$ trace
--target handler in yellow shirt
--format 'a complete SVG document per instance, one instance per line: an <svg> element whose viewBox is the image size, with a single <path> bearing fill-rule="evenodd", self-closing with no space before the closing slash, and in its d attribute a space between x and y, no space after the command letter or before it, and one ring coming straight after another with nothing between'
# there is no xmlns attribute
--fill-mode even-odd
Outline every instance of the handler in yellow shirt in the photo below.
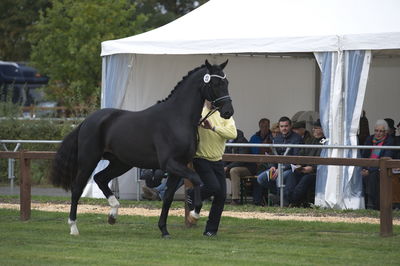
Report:
<svg viewBox="0 0 400 266"><path fill-rule="evenodd" d="M195 157L193 161L193 165L195 170L199 175L203 184L201 187L201 199L203 200L213 196L213 200L205 230L203 234L206 236L215 236L217 233L226 198L226 182L225 178L224 165L222 161L222 156L224 153L226 140L235 139L237 135L236 127L233 118L227 119L221 118L219 112L215 112L204 121L198 128L199 137L199 141ZM189 217L189 222L196 223L199 217L201 207L195 210L191 210ZM205 105L202 112L202 117L205 117L211 109L211 103L205 100Z"/></svg>

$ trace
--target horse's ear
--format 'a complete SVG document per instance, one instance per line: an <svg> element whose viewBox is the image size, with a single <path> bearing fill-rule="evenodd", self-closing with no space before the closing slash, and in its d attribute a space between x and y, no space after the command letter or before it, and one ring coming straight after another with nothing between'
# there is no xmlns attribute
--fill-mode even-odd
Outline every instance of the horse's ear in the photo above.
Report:
<svg viewBox="0 0 400 266"><path fill-rule="evenodd" d="M225 62L220 65L221 70L223 70L226 66L229 60L228 58Z"/></svg>
<svg viewBox="0 0 400 266"><path fill-rule="evenodd" d="M207 59L205 60L205 64L208 70L211 71L212 67L210 63L209 63Z"/></svg>

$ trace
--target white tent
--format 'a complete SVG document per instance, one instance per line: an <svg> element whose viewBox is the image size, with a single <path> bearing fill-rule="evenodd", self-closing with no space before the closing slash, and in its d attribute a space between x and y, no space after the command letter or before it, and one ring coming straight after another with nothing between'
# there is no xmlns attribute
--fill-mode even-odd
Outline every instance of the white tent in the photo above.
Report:
<svg viewBox="0 0 400 266"><path fill-rule="evenodd" d="M212 0L190 13L164 26L142 34L117 40L102 42L103 69L102 92L102 107L114 107L132 110L140 110L154 104L156 100L164 98L180 79L190 70L204 62L205 57L219 63L226 58L230 59L226 72L230 81L230 91L234 102L236 123L245 131L256 128L257 120L264 116L275 119L283 115L290 115L303 110L319 111L325 133L329 140L328 144L342 144L355 145L359 118L364 99L372 51L381 50L400 49L400 0L279 0ZM321 206L358 209L364 207L361 191L361 179L353 167L341 167L333 166L320 168L317 181L316 203ZM357 157L356 152L334 150L325 152L324 156ZM119 186L133 189L134 184Z"/></svg>
<svg viewBox="0 0 400 266"><path fill-rule="evenodd" d="M400 20L398 15L400 4L397 0L329 0L325 1L315 0L212 0L183 17L153 31L122 39L102 42L102 56L125 53L130 54L189 54L250 53L303 52L320 52L346 50L398 49L400 34Z"/></svg>

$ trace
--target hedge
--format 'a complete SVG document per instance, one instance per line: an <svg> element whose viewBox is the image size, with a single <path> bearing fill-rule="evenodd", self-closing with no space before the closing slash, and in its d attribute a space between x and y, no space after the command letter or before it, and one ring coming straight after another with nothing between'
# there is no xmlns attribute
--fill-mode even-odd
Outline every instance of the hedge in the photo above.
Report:
<svg viewBox="0 0 400 266"><path fill-rule="evenodd" d="M42 120L21 120L15 117L0 118L0 140L61 140L81 121L59 120L44 119ZM32 174L32 184L47 184L46 178L49 172L51 162L47 160L32 160L31 164ZM19 150L44 151L53 151L57 149L58 145L56 144L25 144L25 143L20 146ZM8 182L8 159L0 159L0 182L4 183ZM18 185L19 167L17 159L15 166L15 174L17 178L17 183ZM15 144L6 144L8 150L12 150L15 148ZM4 151L4 147L0 148Z"/></svg>

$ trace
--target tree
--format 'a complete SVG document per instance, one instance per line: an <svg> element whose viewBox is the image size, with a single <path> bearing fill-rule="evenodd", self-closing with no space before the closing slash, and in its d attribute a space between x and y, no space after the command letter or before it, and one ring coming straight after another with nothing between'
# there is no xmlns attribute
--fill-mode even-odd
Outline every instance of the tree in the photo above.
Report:
<svg viewBox="0 0 400 266"><path fill-rule="evenodd" d="M70 106L83 103L98 106L99 101L101 73L100 42L130 36L165 24L194 9L207 0L165 0L161 1L152 0L51 0L51 6L41 13L38 23L34 27L30 39L32 46L31 62L42 72L50 76L50 85L46 94L61 104Z"/></svg>
<svg viewBox="0 0 400 266"><path fill-rule="evenodd" d="M1 0L0 3L0 27L0 46L0 59L6 61L25 61L29 60L31 49L30 43L28 41L28 36L32 30L32 26L36 23L39 18L39 11L44 9L50 6L49 0Z"/></svg>
<svg viewBox="0 0 400 266"><path fill-rule="evenodd" d="M32 47L31 62L44 73L50 76L50 82L47 94L62 105L93 104L98 105L99 100L101 73L101 61L100 54L102 41L124 37L142 32L147 18L141 14L137 14L135 6L127 0L87 0L83 1L67 0L51 0L52 6L41 13L39 21L34 27L34 31L30 36Z"/></svg>
<svg viewBox="0 0 400 266"><path fill-rule="evenodd" d="M137 7L140 12L145 14L148 18L146 25L148 29L159 27L168 23L186 14L208 1L209 0L133 0L137 5Z"/></svg>

